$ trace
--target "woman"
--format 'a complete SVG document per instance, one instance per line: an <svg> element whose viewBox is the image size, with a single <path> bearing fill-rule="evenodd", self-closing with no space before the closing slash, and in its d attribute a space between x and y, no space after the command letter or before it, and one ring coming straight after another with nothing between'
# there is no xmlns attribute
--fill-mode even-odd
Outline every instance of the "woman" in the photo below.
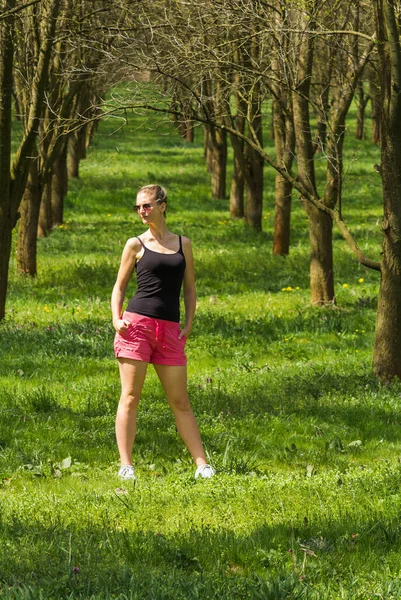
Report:
<svg viewBox="0 0 401 600"><path fill-rule="evenodd" d="M166 223L167 194L163 188L157 185L149 185L141 188L138 192L134 209L148 228L141 236L129 239L124 249L116 282L113 289L111 305L114 326L116 333L114 347L119 364L122 390L116 418L116 434L121 463L119 478L136 480L132 463L132 452L136 431L136 414L148 364L152 363L161 382L169 404L174 414L177 429L194 460L197 467L194 478L210 478L215 474L214 469L207 463L197 423L191 408L187 391L186 355L184 351L186 339L191 331L196 303L196 294L192 251L189 239L174 234L168 230ZM122 315L122 307L128 283L135 268L139 288ZM185 326L180 329L179 299L182 283L184 292Z"/></svg>

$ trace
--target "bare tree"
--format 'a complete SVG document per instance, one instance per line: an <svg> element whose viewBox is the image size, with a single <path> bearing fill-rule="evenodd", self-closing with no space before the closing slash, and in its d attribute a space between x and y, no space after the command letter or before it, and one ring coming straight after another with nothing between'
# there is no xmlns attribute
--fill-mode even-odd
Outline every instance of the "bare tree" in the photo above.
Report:
<svg viewBox="0 0 401 600"><path fill-rule="evenodd" d="M383 216L382 227L383 239L381 265L381 280L378 304L373 361L373 370L378 376L385 377L401 376L401 191L401 49L398 25L399 13L399 4L392 0L371 0L374 6L380 65L380 95L381 117L380 125L381 155L381 164L379 171L382 179L383 199Z"/></svg>

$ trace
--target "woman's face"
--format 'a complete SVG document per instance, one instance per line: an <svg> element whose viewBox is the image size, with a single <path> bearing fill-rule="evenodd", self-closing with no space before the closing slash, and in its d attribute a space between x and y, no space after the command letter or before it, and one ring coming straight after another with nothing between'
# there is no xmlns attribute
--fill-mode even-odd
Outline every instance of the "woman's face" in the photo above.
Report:
<svg viewBox="0 0 401 600"><path fill-rule="evenodd" d="M156 221L162 217L165 209L165 203L157 203L155 198L151 195L144 192L139 192L136 199L136 204L134 209L141 218L143 223L151 223Z"/></svg>

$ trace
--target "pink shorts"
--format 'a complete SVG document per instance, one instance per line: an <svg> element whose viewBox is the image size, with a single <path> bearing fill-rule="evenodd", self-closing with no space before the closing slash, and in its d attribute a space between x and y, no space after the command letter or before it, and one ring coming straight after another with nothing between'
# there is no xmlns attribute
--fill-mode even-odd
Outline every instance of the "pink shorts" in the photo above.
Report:
<svg viewBox="0 0 401 600"><path fill-rule="evenodd" d="M157 319L125 311L122 317L131 323L123 334L116 333L114 341L114 349L116 358L122 357L154 364L161 364L175 366L182 366L187 364L185 352L186 337L179 339L180 325L178 322Z"/></svg>

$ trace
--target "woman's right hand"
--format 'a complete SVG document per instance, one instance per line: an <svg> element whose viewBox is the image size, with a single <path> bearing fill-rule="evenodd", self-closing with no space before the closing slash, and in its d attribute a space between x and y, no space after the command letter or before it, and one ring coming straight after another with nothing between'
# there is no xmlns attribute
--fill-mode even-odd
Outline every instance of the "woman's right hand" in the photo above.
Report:
<svg viewBox="0 0 401 600"><path fill-rule="evenodd" d="M113 320L113 325L117 333L122 334L127 330L130 325L129 321L125 319L117 318L119 319Z"/></svg>

